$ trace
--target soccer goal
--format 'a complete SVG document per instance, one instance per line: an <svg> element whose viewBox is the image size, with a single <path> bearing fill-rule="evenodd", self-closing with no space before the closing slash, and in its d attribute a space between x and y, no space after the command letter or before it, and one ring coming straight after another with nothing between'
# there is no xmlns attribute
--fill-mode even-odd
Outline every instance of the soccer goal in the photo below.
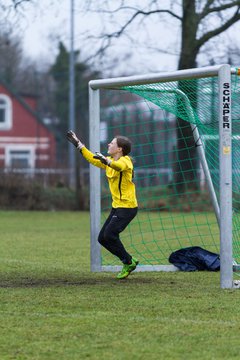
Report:
<svg viewBox="0 0 240 360"><path fill-rule="evenodd" d="M90 107L90 150L106 153L108 142L116 135L127 135L134 143L132 155L135 169L134 181L136 185L139 208L138 215L123 233L121 238L126 248L141 261L136 271L174 271L178 269L168 262L170 254L178 249L193 246L199 246L207 250L220 254L221 280L221 288L230 288L234 286L233 277L240 261L239 236L240 228L239 217L240 203L240 171L238 163L240 152L240 108L239 104L240 84L239 69L224 65L139 76L125 77L89 81ZM91 271L118 271L121 267L118 260L100 248L97 239L100 228L111 208L111 201L104 173L90 165L91 252Z"/></svg>

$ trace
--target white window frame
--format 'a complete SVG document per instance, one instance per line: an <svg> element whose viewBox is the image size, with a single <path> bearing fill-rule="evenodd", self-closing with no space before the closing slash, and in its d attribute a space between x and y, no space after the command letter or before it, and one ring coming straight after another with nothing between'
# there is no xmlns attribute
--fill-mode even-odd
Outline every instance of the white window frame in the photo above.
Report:
<svg viewBox="0 0 240 360"><path fill-rule="evenodd" d="M11 152L13 151L17 151L21 152L23 151L27 151L29 152L29 156L27 157L29 166L30 170L31 169L35 168L36 156L35 150L35 146L31 145L10 145L5 147L5 167L11 167L11 158L12 160Z"/></svg>
<svg viewBox="0 0 240 360"><path fill-rule="evenodd" d="M0 108L1 108L5 110L5 120L2 124L0 121L0 130L10 130L12 127L12 102L9 96L8 96L4 94L0 94L0 100L6 101L5 102L5 106L1 104L0 103Z"/></svg>

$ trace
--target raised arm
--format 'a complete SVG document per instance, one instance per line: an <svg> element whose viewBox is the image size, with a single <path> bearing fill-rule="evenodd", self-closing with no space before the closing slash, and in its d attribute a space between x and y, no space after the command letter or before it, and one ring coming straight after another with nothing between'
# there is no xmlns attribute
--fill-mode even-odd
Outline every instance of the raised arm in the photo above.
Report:
<svg viewBox="0 0 240 360"><path fill-rule="evenodd" d="M68 141L72 143L81 153L86 160L93 165L100 168L105 169L107 164L106 159L104 163L103 159L101 160L97 154L93 154L90 150L88 150L78 137L77 138L76 134L72 131L71 130L67 132L67 137ZM107 159L104 157L103 157L103 158Z"/></svg>

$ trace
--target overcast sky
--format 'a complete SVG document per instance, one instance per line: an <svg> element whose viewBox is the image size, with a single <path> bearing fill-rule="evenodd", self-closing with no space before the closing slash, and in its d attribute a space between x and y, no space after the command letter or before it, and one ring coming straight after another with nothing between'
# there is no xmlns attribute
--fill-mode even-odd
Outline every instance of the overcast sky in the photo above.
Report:
<svg viewBox="0 0 240 360"><path fill-rule="evenodd" d="M122 74L125 72L129 73L152 72L171 70L175 70L177 66L177 58L179 38L177 35L178 29L171 29L171 24L162 24L157 23L156 19L152 19L151 26L148 23L142 33L139 32L137 23L131 30L132 42L125 36L117 40L111 50L105 58L103 64L99 64L99 66L106 68L106 73ZM70 28L71 0L42 0L35 6L28 4L25 9L21 22L24 52L31 57L38 60L46 59L50 61L56 56L58 40L62 40L69 50L70 44ZM119 15L117 21L112 22L106 15L106 20L103 22L103 16L92 12L85 13L86 2L83 0L74 0L75 5L74 18L75 23L74 30L74 48L81 51L81 59L83 61L93 54L100 41L96 39L86 40L86 36L97 36L103 26L110 31L124 20L127 14ZM163 51L158 53L155 49L160 41ZM129 5L134 5L135 0L129 0ZM119 4L119 1L113 0L112 3ZM141 0L147 3L149 0ZM111 66L114 62L114 68Z"/></svg>
<svg viewBox="0 0 240 360"><path fill-rule="evenodd" d="M107 54L102 63L96 62L95 66L105 70L105 74L112 74L115 76L126 74L132 74L176 70L180 43L180 30L178 21L170 18L163 17L162 23L159 23L158 17L151 17L151 21L146 21L144 28L140 30L140 24L136 22L129 33L132 39L131 41L125 36L117 40L111 49ZM43 0L36 1L37 5L26 4L21 22L23 38L23 44L25 52L34 59L41 60L53 61L57 53L57 45L59 40L62 40L67 48L70 49L70 20L71 0ZM93 54L97 49L99 44L99 40L93 38L86 40L87 36L97 36L103 27L108 31L115 29L129 16L128 12L120 13L117 18L101 15L91 12L86 12L86 7L90 4L96 3L96 0L74 0L74 19L75 23L74 30L74 46L76 50L81 50L81 56L80 60L83 61ZM215 52L214 56L217 63L222 52L220 40L215 38ZM209 59L203 56L201 60L203 65L208 65ZM110 3L112 7L119 5L119 0L112 0ZM128 5L133 6L138 0L128 0ZM225 35L225 39L231 39L231 33ZM141 5L145 3L149 3L149 0L141 0ZM169 0L162 0L163 6L169 2ZM99 7L104 0L97 0ZM156 48L161 48L162 51L157 51ZM238 24L238 32L240 28Z"/></svg>

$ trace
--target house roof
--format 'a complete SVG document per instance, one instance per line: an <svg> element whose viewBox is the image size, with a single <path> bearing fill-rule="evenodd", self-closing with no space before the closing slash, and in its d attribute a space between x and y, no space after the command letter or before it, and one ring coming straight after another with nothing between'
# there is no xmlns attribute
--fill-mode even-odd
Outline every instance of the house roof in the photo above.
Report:
<svg viewBox="0 0 240 360"><path fill-rule="evenodd" d="M37 95L27 94L22 93L22 95L15 90L9 85L1 78L0 79L0 85L1 85L24 107L37 121L49 131L52 131L45 124L42 119L38 114L37 112L32 109L24 99L23 97L30 97L35 98L39 97Z"/></svg>

